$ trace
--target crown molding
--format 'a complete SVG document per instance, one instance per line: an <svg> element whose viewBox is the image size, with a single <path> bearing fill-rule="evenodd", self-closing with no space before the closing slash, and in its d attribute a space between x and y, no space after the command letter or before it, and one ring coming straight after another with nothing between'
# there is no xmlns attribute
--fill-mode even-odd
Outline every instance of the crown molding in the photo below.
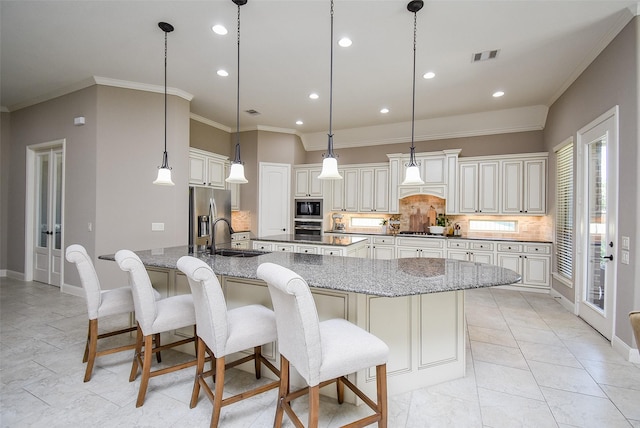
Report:
<svg viewBox="0 0 640 428"><path fill-rule="evenodd" d="M71 85L66 86L24 102L9 106L7 111L15 111L60 97L94 85L100 85L158 93L164 93L164 86L152 85L133 82L96 76L82 80ZM193 98L193 95L180 89L168 87L167 94L178 96L190 102Z"/></svg>
<svg viewBox="0 0 640 428"><path fill-rule="evenodd" d="M546 122L548 107L541 105L526 107L461 115L415 121L415 141L423 141L499 134L543 130ZM345 148L404 143L411 141L411 121L391 124L340 130L334 131L334 148ZM305 150L310 151L326 149L326 132L300 134Z"/></svg>
<svg viewBox="0 0 640 428"><path fill-rule="evenodd" d="M227 126L214 121L193 113L190 113L190 119L200 122L207 125L229 133L233 132L231 128Z"/></svg>

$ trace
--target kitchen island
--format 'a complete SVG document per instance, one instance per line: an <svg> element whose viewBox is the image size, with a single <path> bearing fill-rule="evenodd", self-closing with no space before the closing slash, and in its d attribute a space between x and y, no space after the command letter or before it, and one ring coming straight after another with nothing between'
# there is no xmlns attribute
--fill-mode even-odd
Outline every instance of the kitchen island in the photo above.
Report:
<svg viewBox="0 0 640 428"><path fill-rule="evenodd" d="M387 369L389 394L396 394L465 376L465 355L464 290L514 283L521 278L515 272L494 265L437 258L415 258L384 260L283 252L264 253L252 251L258 254L252 257L231 257L202 253L193 255L208 263L218 276L223 287L229 308L255 303L271 307L271 300L265 283L256 278L256 270L261 263L270 262L284 266L300 274L312 288L320 319L342 317L375 334L389 345L391 351ZM149 271L154 286L164 295L189 293L188 281L176 268L177 259L189 253L186 246L136 252ZM352 380L367 393L375 395L375 369L353 375ZM279 359L276 345L264 347L264 354L276 364ZM175 332L179 336L186 336L191 332L187 329L183 332ZM114 260L113 254L100 259ZM333 394L333 389L328 389L322 393Z"/></svg>

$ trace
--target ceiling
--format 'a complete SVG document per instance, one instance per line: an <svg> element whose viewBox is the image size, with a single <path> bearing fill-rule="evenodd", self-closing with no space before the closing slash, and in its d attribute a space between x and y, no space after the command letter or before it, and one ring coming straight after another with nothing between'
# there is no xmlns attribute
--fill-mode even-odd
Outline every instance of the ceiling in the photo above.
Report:
<svg viewBox="0 0 640 428"><path fill-rule="evenodd" d="M237 6L230 0L190 1L1 1L0 6L0 106L9 112L93 82L93 76L163 91L164 79L164 34L156 24L162 20L173 24L176 30L168 35L168 86L192 94L191 112L228 130L236 130ZM629 21L639 9L638 0L515 0L489 1L427 0L417 15L416 98L415 111L417 137L456 135L457 129L473 135L473 123L486 123L500 117L494 129L513 130L542 129L548 108ZM308 149L323 147L329 126L330 2L326 0L250 0L241 9L240 129L273 129L300 134ZM406 9L408 0L335 0L334 41L348 35L353 41L351 48L334 47L333 100L333 127L336 147L370 143L375 140L397 142L409 139L412 103L413 14ZM500 52L495 60L472 63L473 53L496 49ZM210 31L213 24L223 24L230 32L224 37ZM421 76L427 71L435 71L436 77L428 81ZM222 67L230 73L225 79L215 73ZM491 97L497 89L506 92L502 98ZM319 100L308 99L310 92L318 92ZM257 116L243 112L250 109L260 112ZM388 114L379 113L382 107L390 108Z"/></svg>

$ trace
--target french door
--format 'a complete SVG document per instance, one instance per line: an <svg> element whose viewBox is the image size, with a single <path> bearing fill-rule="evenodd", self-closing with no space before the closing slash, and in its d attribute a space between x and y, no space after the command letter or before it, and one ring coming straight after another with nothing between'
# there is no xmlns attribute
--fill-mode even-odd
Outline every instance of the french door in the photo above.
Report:
<svg viewBox="0 0 640 428"><path fill-rule="evenodd" d="M57 286L61 286L62 250L62 194L63 172L63 151L61 147L57 147L35 152L34 178L35 190L33 235L33 280Z"/></svg>
<svg viewBox="0 0 640 428"><path fill-rule="evenodd" d="M581 263L580 270L578 315L586 321L608 339L612 338L615 313L616 275L616 263L615 256L617 244L616 233L617 215L618 175L617 108L609 112L590 124L578 133L579 148L578 152L582 193L582 204L579 208L582 228L579 249Z"/></svg>

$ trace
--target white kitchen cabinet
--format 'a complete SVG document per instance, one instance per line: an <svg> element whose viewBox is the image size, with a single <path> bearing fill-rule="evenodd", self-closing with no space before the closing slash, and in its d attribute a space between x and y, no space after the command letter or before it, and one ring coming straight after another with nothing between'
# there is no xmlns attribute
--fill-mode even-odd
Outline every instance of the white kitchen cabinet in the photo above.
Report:
<svg viewBox="0 0 640 428"><path fill-rule="evenodd" d="M502 160L502 213L507 214L531 214L542 215L546 213L546 158L539 158L535 159L524 159Z"/></svg>
<svg viewBox="0 0 640 428"><path fill-rule="evenodd" d="M208 186L216 188L226 188L225 177L226 170L225 166L228 161L228 157L198 149L189 148L189 183L191 184Z"/></svg>
<svg viewBox="0 0 640 428"><path fill-rule="evenodd" d="M331 211L339 211L358 212L358 197L359 175L359 170L356 168L339 169L339 173L343 176L343 180L332 180Z"/></svg>
<svg viewBox="0 0 640 428"><path fill-rule="evenodd" d="M231 244L232 248L237 249L250 249L250 232L239 232L231 234Z"/></svg>
<svg viewBox="0 0 640 428"><path fill-rule="evenodd" d="M321 167L296 167L294 173L295 180L294 187L294 197L323 197L323 181L318 179L321 172Z"/></svg>
<svg viewBox="0 0 640 428"><path fill-rule="evenodd" d="M257 241L253 241L252 246L253 250L268 251L272 251L274 250L274 246L272 243Z"/></svg>
<svg viewBox="0 0 640 428"><path fill-rule="evenodd" d="M499 161L461 161L459 164L459 192L458 209L460 213L495 214L499 212Z"/></svg>
<svg viewBox="0 0 640 428"><path fill-rule="evenodd" d="M386 260L395 259L396 252L395 249L395 238L392 236L374 236L369 238L369 242L368 246L369 250L369 258L376 259L382 259Z"/></svg>
<svg viewBox="0 0 640 428"><path fill-rule="evenodd" d="M444 239L432 238L415 238L401 237L396 239L397 246L396 253L397 258L418 258L422 257L437 258L442 258L445 256Z"/></svg>
<svg viewBox="0 0 640 428"><path fill-rule="evenodd" d="M540 244L530 243L526 244L518 243L498 243L497 260L498 266L514 270L522 276L521 281L515 284L521 286L535 288L549 289L550 284L551 244Z"/></svg>
<svg viewBox="0 0 640 428"><path fill-rule="evenodd" d="M495 257L494 255L495 245L493 242L485 241L452 240L447 240L447 258L465 261L469 261L481 263L494 264Z"/></svg>
<svg viewBox="0 0 640 428"><path fill-rule="evenodd" d="M359 170L359 212L389 212L389 167L381 167L379 168L363 168Z"/></svg>

